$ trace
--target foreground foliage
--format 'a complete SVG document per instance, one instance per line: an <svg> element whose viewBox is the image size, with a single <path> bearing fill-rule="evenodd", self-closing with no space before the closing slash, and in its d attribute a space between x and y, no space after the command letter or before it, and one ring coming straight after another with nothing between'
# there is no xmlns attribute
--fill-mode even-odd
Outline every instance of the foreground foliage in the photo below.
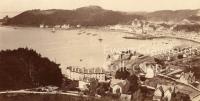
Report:
<svg viewBox="0 0 200 101"><path fill-rule="evenodd" d="M9 90L18 89L31 88L35 87L51 85L56 86L60 86L62 82L62 76L61 71L59 67L59 64L57 64L51 61L47 58L41 57L42 56L34 51L34 50L26 48L20 48L15 50L11 50L1 51L0 54L0 90Z"/></svg>

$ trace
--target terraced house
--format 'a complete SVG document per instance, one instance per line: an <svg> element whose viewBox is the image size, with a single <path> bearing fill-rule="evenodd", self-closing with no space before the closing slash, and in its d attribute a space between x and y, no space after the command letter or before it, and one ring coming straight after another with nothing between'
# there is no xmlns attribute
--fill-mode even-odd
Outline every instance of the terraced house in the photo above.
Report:
<svg viewBox="0 0 200 101"><path fill-rule="evenodd" d="M106 73L104 69L100 67L87 69L83 67L84 68L82 68L75 66L70 66L66 68L67 75L66 76L70 79L75 80L88 81L92 78L94 78L100 81L105 81Z"/></svg>

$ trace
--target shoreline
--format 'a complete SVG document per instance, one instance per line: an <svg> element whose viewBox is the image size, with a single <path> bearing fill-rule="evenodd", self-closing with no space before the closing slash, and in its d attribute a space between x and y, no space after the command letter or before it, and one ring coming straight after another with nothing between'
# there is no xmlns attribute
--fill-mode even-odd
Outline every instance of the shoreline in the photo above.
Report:
<svg viewBox="0 0 200 101"><path fill-rule="evenodd" d="M52 92L43 92L31 91L17 90L18 91L12 90L14 91L2 91L1 90L0 95L3 94L56 94L67 95L78 96L78 94L67 92L58 92L60 91Z"/></svg>

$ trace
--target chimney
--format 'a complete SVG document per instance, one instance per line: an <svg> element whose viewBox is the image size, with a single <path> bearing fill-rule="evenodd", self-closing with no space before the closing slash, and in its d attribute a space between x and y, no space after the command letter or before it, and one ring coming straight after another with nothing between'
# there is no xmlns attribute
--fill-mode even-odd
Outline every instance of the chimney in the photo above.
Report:
<svg viewBox="0 0 200 101"><path fill-rule="evenodd" d="M125 71L125 69L124 60L122 66L123 67L123 71Z"/></svg>

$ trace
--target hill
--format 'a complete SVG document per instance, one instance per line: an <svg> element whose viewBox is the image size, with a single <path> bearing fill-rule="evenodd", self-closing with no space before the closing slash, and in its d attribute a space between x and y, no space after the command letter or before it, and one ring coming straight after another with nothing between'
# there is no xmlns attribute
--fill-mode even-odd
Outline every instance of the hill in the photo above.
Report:
<svg viewBox="0 0 200 101"><path fill-rule="evenodd" d="M60 25L64 24L77 25L79 24L85 26L103 26L107 25L124 24L131 24L132 20L136 19L134 18L141 19L146 19L152 21L169 21L178 22L183 20L184 19L188 19L194 21L200 21L200 9L192 10L187 9L185 10L163 10L151 12L123 12L108 10L102 8L98 6L86 6L88 7L83 7L72 10L53 9L45 10L38 10L40 9L33 10L29 10L22 13L8 20L7 23L3 23L6 25L12 25L33 26L38 26L41 24L52 26L60 24Z"/></svg>
<svg viewBox="0 0 200 101"><path fill-rule="evenodd" d="M197 19L198 18L193 18L192 16L197 17L195 16L199 16L199 14L200 10L199 9L195 10L174 10L176 11L170 10L164 10L147 13L145 16L149 19L147 20L156 21L173 21L175 22L180 21L184 19L189 19L187 18L191 19L191 16L193 19ZM199 19L198 21L200 21Z"/></svg>
<svg viewBox="0 0 200 101"><path fill-rule="evenodd" d="M10 50L0 51L0 90L11 90L20 89L31 88L35 87L51 85L56 86L60 86L62 82L62 76L61 71L59 67L59 64L57 64L51 61L47 58L41 57L41 55L37 53L33 50L25 48L21 48L14 50Z"/></svg>
<svg viewBox="0 0 200 101"><path fill-rule="evenodd" d="M195 21L200 21L200 16L194 15L193 15L189 17L188 20Z"/></svg>
<svg viewBox="0 0 200 101"><path fill-rule="evenodd" d="M78 25L79 24L85 26L97 26L112 25L120 23L122 24L125 23L130 23L133 19L137 18L140 19L144 19L144 17L139 15L133 14L128 14L123 12L119 12L110 10L106 10L98 6L90 6L86 7L82 7L74 10L62 10L58 9L42 10L32 10L26 11L8 20L6 24L5 22L5 25L21 25L34 26L38 26L41 24L53 25L62 24Z"/></svg>

